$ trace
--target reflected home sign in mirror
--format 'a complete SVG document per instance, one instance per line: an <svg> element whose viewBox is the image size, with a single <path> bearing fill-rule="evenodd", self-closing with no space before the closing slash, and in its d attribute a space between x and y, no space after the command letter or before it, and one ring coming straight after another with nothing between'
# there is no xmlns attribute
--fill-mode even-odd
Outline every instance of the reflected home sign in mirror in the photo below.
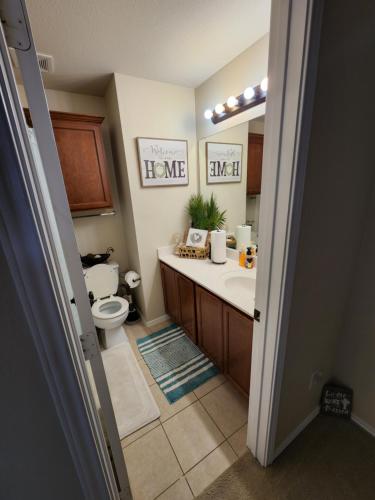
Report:
<svg viewBox="0 0 375 500"><path fill-rule="evenodd" d="M242 144L217 143L213 142L207 142L206 145L207 171L207 184L241 182L242 168Z"/></svg>

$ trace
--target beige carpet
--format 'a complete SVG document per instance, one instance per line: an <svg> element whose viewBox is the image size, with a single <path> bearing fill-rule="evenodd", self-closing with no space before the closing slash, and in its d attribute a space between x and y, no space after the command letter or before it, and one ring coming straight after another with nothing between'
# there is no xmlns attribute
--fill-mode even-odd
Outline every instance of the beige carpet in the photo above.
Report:
<svg viewBox="0 0 375 500"><path fill-rule="evenodd" d="M235 463L198 497L201 500L320 500L375 500L375 439L351 422L330 417L319 416L278 458L271 467L264 469L258 465L249 453Z"/></svg>

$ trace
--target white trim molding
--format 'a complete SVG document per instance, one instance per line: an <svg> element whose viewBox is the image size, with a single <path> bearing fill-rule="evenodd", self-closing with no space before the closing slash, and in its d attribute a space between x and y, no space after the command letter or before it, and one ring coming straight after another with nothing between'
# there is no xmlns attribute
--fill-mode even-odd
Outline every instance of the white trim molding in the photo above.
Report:
<svg viewBox="0 0 375 500"><path fill-rule="evenodd" d="M265 121L265 139L263 160L260 215L259 250L255 307L260 313L260 322L254 322L248 433L247 445L262 466L267 466L273 461L278 412L285 355L291 297L293 287L303 194L316 74L321 25L322 0L273 0L272 5L268 75L269 83Z"/></svg>
<svg viewBox="0 0 375 500"><path fill-rule="evenodd" d="M375 428L356 415L352 413L351 416L351 420L357 425L366 431L371 435L374 437L375 437Z"/></svg>
<svg viewBox="0 0 375 500"><path fill-rule="evenodd" d="M169 315L168 314L164 314L158 317L148 321L147 322L141 313L141 319L143 323L146 327L151 327L163 322L167 321L171 319ZM125 325L125 329L126 331L126 327Z"/></svg>
<svg viewBox="0 0 375 500"><path fill-rule="evenodd" d="M276 449L273 455L272 461L276 459L291 443L319 414L320 410L320 406L317 406L288 436L284 439Z"/></svg>

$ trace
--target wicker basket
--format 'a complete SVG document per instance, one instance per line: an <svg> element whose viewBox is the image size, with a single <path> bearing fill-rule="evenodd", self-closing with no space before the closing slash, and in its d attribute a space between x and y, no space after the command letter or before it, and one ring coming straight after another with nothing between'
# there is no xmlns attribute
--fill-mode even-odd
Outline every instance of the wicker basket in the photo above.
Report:
<svg viewBox="0 0 375 500"><path fill-rule="evenodd" d="M177 245L175 251L176 255L182 258L197 259L201 260L209 258L209 234L206 242L206 246L202 248L187 246L182 242ZM186 230L184 236L184 242L187 240L188 230Z"/></svg>

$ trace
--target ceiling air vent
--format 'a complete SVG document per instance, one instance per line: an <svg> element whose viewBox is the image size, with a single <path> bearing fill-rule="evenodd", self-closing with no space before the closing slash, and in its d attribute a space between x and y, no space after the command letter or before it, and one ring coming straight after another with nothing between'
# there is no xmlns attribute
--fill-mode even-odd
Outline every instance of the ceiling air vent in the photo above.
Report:
<svg viewBox="0 0 375 500"><path fill-rule="evenodd" d="M39 53L37 53L37 57L39 66L41 72L45 72L52 73L54 70L54 61L52 56L50 55L43 54Z"/></svg>

